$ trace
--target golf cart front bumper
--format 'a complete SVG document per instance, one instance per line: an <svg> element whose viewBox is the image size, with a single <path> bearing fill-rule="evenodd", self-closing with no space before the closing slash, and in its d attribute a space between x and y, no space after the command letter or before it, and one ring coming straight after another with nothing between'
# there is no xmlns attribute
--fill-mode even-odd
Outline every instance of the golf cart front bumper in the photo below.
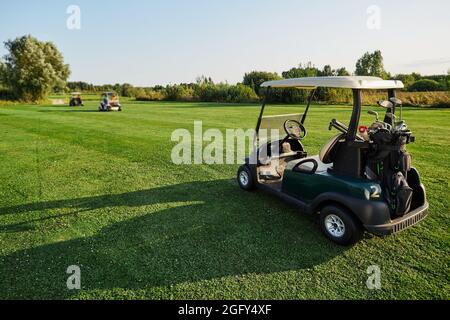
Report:
<svg viewBox="0 0 450 320"><path fill-rule="evenodd" d="M429 205L426 201L423 205L410 212L402 217L393 220L389 223L380 225L364 225L367 231L376 235L384 236L389 235L400 232L416 224L425 218L428 214Z"/></svg>

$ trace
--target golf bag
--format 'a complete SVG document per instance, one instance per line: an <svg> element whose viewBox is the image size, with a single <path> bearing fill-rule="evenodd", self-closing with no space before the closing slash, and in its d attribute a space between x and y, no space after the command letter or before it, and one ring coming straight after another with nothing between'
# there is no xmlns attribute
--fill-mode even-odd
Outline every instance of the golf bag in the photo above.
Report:
<svg viewBox="0 0 450 320"><path fill-rule="evenodd" d="M413 195L413 189L407 184L408 174L411 169L411 155L405 150L406 140L400 136L393 133L388 130L380 130L371 137L374 142L373 148L368 156L368 165L371 170L376 173L382 187L384 196L389 205L392 217L401 217L410 211Z"/></svg>

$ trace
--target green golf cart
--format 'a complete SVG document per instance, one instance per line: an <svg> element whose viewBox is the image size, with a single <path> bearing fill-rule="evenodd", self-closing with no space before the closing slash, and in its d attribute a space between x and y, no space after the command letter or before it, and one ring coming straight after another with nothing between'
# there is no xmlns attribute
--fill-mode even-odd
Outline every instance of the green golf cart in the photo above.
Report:
<svg viewBox="0 0 450 320"><path fill-rule="evenodd" d="M322 77L291 79L267 82L261 85L266 89L266 94L257 123L255 145L255 151L239 169L237 176L240 187L245 190L263 189L299 207L302 212L319 215L321 228L326 237L340 245L349 245L358 241L365 231L381 236L396 233L414 225L426 217L428 209L426 193L418 172L411 164L411 156L406 150L406 145L416 140L402 118L402 102L396 98L396 90L403 88L403 82L391 80L384 80L374 77L353 77ZM330 119L329 130L335 129L339 132L329 140L322 149L319 155L309 156L301 142L307 136L306 121L315 90L320 87L352 89L354 104L349 126L335 119ZM285 115L265 116L264 111L272 88L294 88L312 90L304 113ZM361 111L362 90L387 90L387 100L379 102L379 107L385 110L385 115L382 121L378 119L378 113L372 109L369 113L375 117L374 123L369 126L359 126ZM267 131L280 130L280 136L271 140ZM401 116L396 116L399 109Z"/></svg>

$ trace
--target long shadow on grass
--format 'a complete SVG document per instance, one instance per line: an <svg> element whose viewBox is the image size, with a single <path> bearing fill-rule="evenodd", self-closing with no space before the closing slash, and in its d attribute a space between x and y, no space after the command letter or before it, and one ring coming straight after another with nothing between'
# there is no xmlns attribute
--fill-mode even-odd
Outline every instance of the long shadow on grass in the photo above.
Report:
<svg viewBox="0 0 450 320"><path fill-rule="evenodd" d="M68 110L63 109L59 110L39 110L39 112L46 113L59 113L57 112L64 113L99 113L99 111L95 109L72 109Z"/></svg>
<svg viewBox="0 0 450 320"><path fill-rule="evenodd" d="M0 259L0 298L69 298L74 292L66 289L67 266L76 265L81 266L82 278L82 289L145 289L230 276L239 276L251 273L268 273L309 268L322 263L341 253L344 249L331 244L321 236L312 219L298 214L297 210L284 204L262 192L244 193L228 181L217 181L188 183L116 195L108 195L68 200L43 202L0 209L3 215L24 214L39 210L72 208L76 211L91 211L88 216L80 216L79 219L105 219L109 209L124 213L125 220L108 225L92 236L37 247L16 252ZM133 217L128 219L127 208L133 208Z"/></svg>

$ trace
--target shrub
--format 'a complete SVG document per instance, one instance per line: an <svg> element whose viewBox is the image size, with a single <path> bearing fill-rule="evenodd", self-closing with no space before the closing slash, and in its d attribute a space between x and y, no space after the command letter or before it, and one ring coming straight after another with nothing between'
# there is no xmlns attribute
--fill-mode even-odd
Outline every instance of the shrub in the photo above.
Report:
<svg viewBox="0 0 450 320"><path fill-rule="evenodd" d="M444 90L440 84L436 81L428 79L423 79L415 82L411 85L409 87L409 91L414 92L420 92L435 91L439 91Z"/></svg>
<svg viewBox="0 0 450 320"><path fill-rule="evenodd" d="M223 101L224 97L223 96L223 90L219 89L218 85L217 85L210 83L204 83L197 85L194 89L194 98L199 101L208 102L216 102Z"/></svg>
<svg viewBox="0 0 450 320"><path fill-rule="evenodd" d="M185 85L169 85L167 86L166 86L163 92L164 92L165 100L172 101L192 101L193 99L193 89L192 89Z"/></svg>
<svg viewBox="0 0 450 320"><path fill-rule="evenodd" d="M394 76L393 79L402 81L402 82L407 90L409 90L409 87L415 82L419 80L420 80L420 75L412 73L413 74L399 74Z"/></svg>
<svg viewBox="0 0 450 320"><path fill-rule="evenodd" d="M450 92L448 91L443 92L436 91L434 92L401 92L398 97L402 100L405 105L420 106L431 106L450 107Z"/></svg>
<svg viewBox="0 0 450 320"><path fill-rule="evenodd" d="M342 104L345 103L351 103L353 100L353 94L351 89L350 89L349 89L327 88L325 92L324 101L325 102L330 102Z"/></svg>
<svg viewBox="0 0 450 320"><path fill-rule="evenodd" d="M206 102L226 102L230 103L251 102L259 101L258 97L252 88L241 84L236 85L220 84L204 83L195 86L193 91L193 95L196 100Z"/></svg>
<svg viewBox="0 0 450 320"><path fill-rule="evenodd" d="M416 106L433 106L450 107L450 91L441 92L409 92L401 91L396 95L405 105ZM376 105L378 100L383 100L387 99L387 93L384 91L363 91L363 96L362 100L364 105Z"/></svg>
<svg viewBox="0 0 450 320"><path fill-rule="evenodd" d="M11 89L1 88L0 86L0 100L14 100L16 98L14 94Z"/></svg>
<svg viewBox="0 0 450 320"><path fill-rule="evenodd" d="M254 90L251 88L242 84L232 86L228 86L227 91L227 98L226 102L236 102L234 103L250 102L257 101L258 97Z"/></svg>
<svg viewBox="0 0 450 320"><path fill-rule="evenodd" d="M278 80L282 78L276 73L267 72L261 71L253 71L245 74L243 80L243 84L253 89L255 93L260 94L261 92L260 88L261 84L267 81L274 80Z"/></svg>
<svg viewBox="0 0 450 320"><path fill-rule="evenodd" d="M160 91L148 90L144 90L141 92L139 92L135 99L137 100L135 101L161 101L165 99L164 93Z"/></svg>

